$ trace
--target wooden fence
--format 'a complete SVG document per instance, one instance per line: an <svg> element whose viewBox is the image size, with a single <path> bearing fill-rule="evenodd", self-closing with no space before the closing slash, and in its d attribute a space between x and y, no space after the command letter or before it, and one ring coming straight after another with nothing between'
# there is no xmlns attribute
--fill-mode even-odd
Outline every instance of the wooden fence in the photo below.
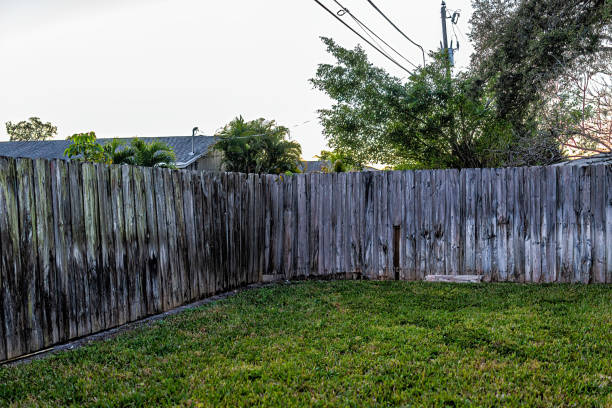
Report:
<svg viewBox="0 0 612 408"><path fill-rule="evenodd" d="M361 277L371 279L421 279L428 274L483 274L491 281L612 283L612 166L566 167L317 174L287 176L210 173L39 160L0 158L0 361L44 349L49 346L131 322L236 287L261 281L265 275L288 279L308 277Z"/></svg>
<svg viewBox="0 0 612 408"><path fill-rule="evenodd" d="M263 207L264 248L263 273L291 277L355 274L370 279L419 280L430 274L455 275L479 274L489 281L612 283L612 166L595 166L589 167L562 166L550 167L349 173L296 175L292 177L262 176L262 201L258 201L257 208Z"/></svg>
<svg viewBox="0 0 612 408"><path fill-rule="evenodd" d="M261 280L257 271L246 256L253 234L249 226L249 189L245 188L248 176L228 174L203 175L197 172L73 163L57 161L0 158L0 337L0 361L40 350L50 346L159 313L213 294Z"/></svg>

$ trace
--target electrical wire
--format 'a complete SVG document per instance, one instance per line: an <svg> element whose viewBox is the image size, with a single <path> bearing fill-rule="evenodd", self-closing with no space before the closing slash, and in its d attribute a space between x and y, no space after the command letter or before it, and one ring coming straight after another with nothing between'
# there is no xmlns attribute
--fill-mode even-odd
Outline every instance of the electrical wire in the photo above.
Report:
<svg viewBox="0 0 612 408"><path fill-rule="evenodd" d="M457 25L456 27L461 37L464 42L467 42L466 36L463 33L460 27Z"/></svg>
<svg viewBox="0 0 612 408"><path fill-rule="evenodd" d="M337 15L318 0L313 0L324 9L331 15L358 36L369 45L396 65L403 70L412 75L412 72L406 68L379 48L377 47L359 33L352 27L344 21Z"/></svg>
<svg viewBox="0 0 612 408"><path fill-rule="evenodd" d="M369 33L370 33L374 36L390 49L401 58L407 62L414 67L418 69L418 66L404 56L373 31L368 26L355 16L345 7L338 1L334 0L335 3L358 24L367 35L371 38L373 42L376 42ZM381 45L377 43L380 48L384 48Z"/></svg>
<svg viewBox="0 0 612 408"><path fill-rule="evenodd" d="M457 43L457 50L459 47L459 38L455 29L455 24L451 24L451 28L454 35L455 39Z"/></svg>
<svg viewBox="0 0 612 408"><path fill-rule="evenodd" d="M423 65L424 67L426 63L425 58L425 53L423 47L414 41L409 37L396 25L374 4L372 0L367 0L370 5L382 16L404 37L414 45L421 49L423 57Z"/></svg>

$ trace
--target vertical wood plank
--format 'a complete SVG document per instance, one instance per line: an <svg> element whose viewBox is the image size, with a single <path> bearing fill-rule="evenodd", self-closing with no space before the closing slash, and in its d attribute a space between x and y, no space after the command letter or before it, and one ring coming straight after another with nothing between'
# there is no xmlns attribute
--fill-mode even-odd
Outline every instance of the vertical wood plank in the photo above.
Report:
<svg viewBox="0 0 612 408"><path fill-rule="evenodd" d="M184 171L171 171L172 182L174 187L174 207L175 217L176 239L176 258L178 262L177 266L179 277L178 287L181 293L178 300L178 305L184 304L190 301L191 291L188 257L188 251L186 225L186 220L184 208L183 184L182 180L184 176Z"/></svg>
<svg viewBox="0 0 612 408"><path fill-rule="evenodd" d="M308 203L306 187L307 187L307 176L303 174L296 175L297 189L297 218L298 222L297 241L298 248L297 261L298 269L295 275L304 277L308 275L309 266L308 265L309 254L308 213Z"/></svg>
<svg viewBox="0 0 612 408"><path fill-rule="evenodd" d="M433 253L432 272L436 274L446 274L445 253L446 252L445 243L447 234L445 221L446 213L446 198L444 193L446 188L446 170L432 170L433 184L432 199L431 203L432 211L432 245Z"/></svg>
<svg viewBox="0 0 612 408"><path fill-rule="evenodd" d="M502 215L500 219L499 206L499 197L498 193L501 194L501 187L499 182L500 178L500 169L491 169L490 172L491 177L489 189L490 193L490 214L488 215L490 236L489 243L491 250L491 276L492 280L498 282L500 279L498 251L499 251L500 239L500 235L499 231L500 225L500 220L504 221Z"/></svg>
<svg viewBox="0 0 612 408"><path fill-rule="evenodd" d="M154 191L158 240L159 253L158 254L158 271L160 292L161 304L161 310L164 311L171 309L173 305L172 278L170 267L169 240L168 233L166 204L167 194L165 184L165 174L167 170L160 168L153 168L152 173L154 184Z"/></svg>
<svg viewBox="0 0 612 408"><path fill-rule="evenodd" d="M605 176L606 167L602 165L592 166L591 173L591 197L590 197L592 217L592 283L606 283L606 251L605 247L606 243L606 230L605 207L606 203Z"/></svg>
<svg viewBox="0 0 612 408"><path fill-rule="evenodd" d="M606 193L605 206L606 228L606 283L612 283L612 165L607 165L605 168L605 189Z"/></svg>
<svg viewBox="0 0 612 408"><path fill-rule="evenodd" d="M122 167L117 165L111 167L110 171L111 175L111 195L112 199L111 206L113 214L113 232L115 248L116 300L118 310L117 317L118 319L117 324L122 325L130 320L128 286L128 279L129 269L127 248L126 241L126 228L124 206L124 196Z"/></svg>
<svg viewBox="0 0 612 408"><path fill-rule="evenodd" d="M207 238L205 232L205 205L202 178L202 172L192 172L190 176L193 190L194 222L195 255L197 258L197 269L196 271L198 284L197 291L197 300L207 296L208 289L207 274L207 249L206 242Z"/></svg>
<svg viewBox="0 0 612 408"><path fill-rule="evenodd" d="M54 188L54 201L56 217L56 229L55 233L56 237L56 257L58 276L58 285L60 292L60 301L62 308L63 319L66 324L64 325L63 340L71 339L78 336L78 329L77 325L78 315L76 307L75 280L70 269L70 259L72 250L74 246L72 235L72 225L71 208L72 204L70 186L68 163L62 160L55 161Z"/></svg>
<svg viewBox="0 0 612 408"><path fill-rule="evenodd" d="M205 294L208 296L214 293L214 280L215 262L216 254L213 259L213 224L212 203L211 178L209 173L201 173L202 202L203 216L204 247L205 261L205 275L206 289Z"/></svg>
<svg viewBox="0 0 612 408"><path fill-rule="evenodd" d="M282 268L284 277L288 280L291 276L291 269L293 249L293 223L292 200L293 187L292 180L292 176L283 177L282 184L284 197L283 202L283 230L282 234L283 238L283 245Z"/></svg>
<svg viewBox="0 0 612 408"><path fill-rule="evenodd" d="M319 204L320 200L319 195L319 174L315 173L309 174L310 180L310 217L309 240L309 275L314 275L315 277L318 273L319 249Z"/></svg>
<svg viewBox="0 0 612 408"><path fill-rule="evenodd" d="M593 214L591 205L591 180L594 167L591 166L579 167L579 178L580 196L578 199L580 203L580 221L581 226L579 234L580 239L579 256L576 260L578 264L576 281L587 284L592 282L593 249L592 236Z"/></svg>
<svg viewBox="0 0 612 408"><path fill-rule="evenodd" d="M148 279L147 288L148 288L149 298L147 305L147 314L152 315L160 312L163 308L162 299L159 261L161 252L159 244L158 235L157 213L155 191L155 174L151 168L143 168L143 180L145 192L146 218L147 225L146 230L146 238L147 242L146 253L146 271Z"/></svg>
<svg viewBox="0 0 612 408"><path fill-rule="evenodd" d="M0 157L0 240L2 244L2 249L0 261L0 270L1 276L0 281L3 285L3 316L5 343L5 347L0 346L0 349L5 348L6 359L24 354L27 350L24 335L25 327L21 305L20 280L20 274L19 221L16 186L16 176L15 159Z"/></svg>
<svg viewBox="0 0 612 408"><path fill-rule="evenodd" d="M73 246L69 263L70 275L75 283L76 310L78 314L78 335L83 336L91 333L91 323L89 310L90 306L89 301L89 286L87 278L86 250L85 246L86 240L85 232L84 205L82 177L82 164L73 161L69 165L72 228Z"/></svg>
<svg viewBox="0 0 612 408"><path fill-rule="evenodd" d="M545 212L546 222L544 229L546 260L546 282L557 282L557 249L556 245L557 241L557 224L556 219L557 197L557 182L556 167L546 167L545 174L545 183L542 187L546 192L544 197L546 208Z"/></svg>
<svg viewBox="0 0 612 408"><path fill-rule="evenodd" d="M126 268L128 296L128 321L132 321L136 320L140 317L141 307L141 295L140 290L141 284L141 277L139 273L138 256L138 241L136 224L135 203L135 189L133 173L133 167L129 166L122 166L123 209L124 213L125 232Z"/></svg>
<svg viewBox="0 0 612 408"><path fill-rule="evenodd" d="M504 172L505 174L505 181L504 179L506 194L506 250L506 270L505 281L514 281L515 273L514 235L515 212L514 179L515 169L511 168L507 168Z"/></svg>
<svg viewBox="0 0 612 408"><path fill-rule="evenodd" d="M113 223L112 206L111 202L112 192L110 180L110 168L106 165L99 165L95 166L98 190L98 199L100 238L100 269L101 273L100 280L101 284L100 288L101 292L100 297L102 304L102 312L105 318L105 329L117 326L118 322L118 314L116 296L116 275L114 271L115 259L113 233Z"/></svg>
<svg viewBox="0 0 612 408"><path fill-rule="evenodd" d="M84 212L86 245L87 275L89 285L89 293L90 311L92 327L91 328L93 333L103 330L105 323L105 319L102 308L101 289L101 277L99 249L100 245L99 224L98 193L97 178L94 164L90 163L86 163L82 164L83 172Z"/></svg>
<svg viewBox="0 0 612 408"><path fill-rule="evenodd" d="M165 214L168 248L168 257L169 267L167 285L165 288L171 299L171 307L173 308L182 304L183 300L183 294L181 277L179 248L176 213L176 201L175 190L181 188L175 184L172 174L173 170L167 169L163 169L163 173L165 196L164 194L165 204Z"/></svg>
<svg viewBox="0 0 612 408"><path fill-rule="evenodd" d="M405 192L404 199L406 203L405 208L405 213L404 217L405 221L404 225L405 239L405 256L404 267L406 271L402 279L411 280L417 280L416 261L416 231L415 204L416 200L415 191L415 171L409 171L405 173Z"/></svg>
<svg viewBox="0 0 612 408"><path fill-rule="evenodd" d="M140 317L148 315L151 308L149 304L152 299L150 285L150 279L148 267L148 253L147 210L145 194L144 175L142 167L133 167L132 172L134 192L134 206L136 241L136 249L135 253L136 259L136 269L132 272L138 276L138 285L135 289L140 306L138 313Z"/></svg>
<svg viewBox="0 0 612 408"><path fill-rule="evenodd" d="M333 220L333 211L332 211L334 203L333 199L333 174L324 174L323 182L325 189L325 193L323 197L324 219L323 223L324 235L323 255L324 263L324 274L329 275L333 274L333 263L332 261L334 253L332 234L333 230L332 224Z"/></svg>
<svg viewBox="0 0 612 408"><path fill-rule="evenodd" d="M364 188L363 192L364 200L364 205L363 212L365 223L362 237L364 245L364 257L365 261L364 266L364 275L370 279L375 276L374 265L374 239L375 239L373 231L374 225L374 208L373 204L374 200L374 172L368 172L363 174L364 184Z"/></svg>
<svg viewBox="0 0 612 408"><path fill-rule="evenodd" d="M559 252L560 264L560 276L561 282L571 282L572 276L573 242L572 228L576 225L572 221L573 205L571 177L571 166L563 166L559 168L559 193L561 209L560 216L561 226L561 248Z"/></svg>
<svg viewBox="0 0 612 408"><path fill-rule="evenodd" d="M50 166L48 161L37 158L34 162L34 170L36 205L36 230L38 246L38 268L39 276L38 280L42 286L42 301L44 325L43 323L44 346L49 346L59 342L59 337L57 309L57 293L55 259L55 241L54 236L52 199Z"/></svg>
<svg viewBox="0 0 612 408"><path fill-rule="evenodd" d="M38 280L38 252L36 212L33 171L33 161L29 159L16 159L16 187L19 219L18 223L19 232L20 268L21 272L18 277L23 282L19 286L24 288L25 292L20 300L21 305L19 313L23 313L24 321L24 344L29 352L40 350L44 345L42 326L43 322L42 309L40 290L42 286Z"/></svg>
<svg viewBox="0 0 612 408"><path fill-rule="evenodd" d="M325 256L325 241L326 239L325 234L327 218L328 215L326 203L329 198L325 181L328 176L323 174L318 174L318 181L319 185L318 190L318 203L317 201L318 208L317 210L319 218L319 222L318 227L319 231L318 238L318 276L322 276L326 273Z"/></svg>
<svg viewBox="0 0 612 408"><path fill-rule="evenodd" d="M201 267L199 254L197 248L198 239L196 233L196 218L197 214L194 196L194 187L192 181L192 171L180 171L180 175L182 179L183 203L183 210L185 230L184 243L186 247L184 250L186 254L186 269L189 286L188 299L192 301L199 299L200 283L200 273Z"/></svg>
<svg viewBox="0 0 612 408"><path fill-rule="evenodd" d="M464 273L470 275L477 274L476 261L476 251L478 239L476 226L478 217L477 208L477 187L479 183L479 179L477 171L473 169L466 169L461 172L464 178L463 183L465 186L465 198L464 237L465 241L464 258Z"/></svg>

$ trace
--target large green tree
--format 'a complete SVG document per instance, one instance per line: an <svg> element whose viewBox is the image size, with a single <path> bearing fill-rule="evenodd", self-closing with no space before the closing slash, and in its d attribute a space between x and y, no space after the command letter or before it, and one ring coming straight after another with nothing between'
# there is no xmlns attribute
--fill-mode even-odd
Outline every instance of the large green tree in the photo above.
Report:
<svg viewBox="0 0 612 408"><path fill-rule="evenodd" d="M239 116L233 120L217 133L218 139L214 147L223 153L222 161L226 171L248 173L265 173L278 174L288 172L297 172L301 154L301 148L299 143L288 139L290 129L277 125L275 121L262 118L246 122L243 117Z"/></svg>
<svg viewBox="0 0 612 408"><path fill-rule="evenodd" d="M503 155L498 152L512 141L508 123L497 118L487 88L474 86L472 78L463 74L451 76L447 60L440 54L432 54L432 62L412 75L404 82L370 63L363 49L348 50L338 45L332 39L322 38L328 50L336 59L337 64L320 64L315 78L311 80L312 84L329 95L336 102L331 108L318 111L331 149L342 151L360 163L374 162L404 168L486 167L501 165Z"/></svg>
<svg viewBox="0 0 612 408"><path fill-rule="evenodd" d="M471 20L471 37L475 50L472 56L472 69L480 84L489 84L494 92L496 109L500 117L510 120L515 130L520 133L531 132L541 107L545 104L550 83L580 67L588 59L612 59L612 1L608 0L472 0L474 10Z"/></svg>
<svg viewBox="0 0 612 408"><path fill-rule="evenodd" d="M32 117L25 121L21 121L17 123L7 122L5 123L6 129L11 141L42 141L53 138L57 133L57 127L48 122L44 123L37 117Z"/></svg>

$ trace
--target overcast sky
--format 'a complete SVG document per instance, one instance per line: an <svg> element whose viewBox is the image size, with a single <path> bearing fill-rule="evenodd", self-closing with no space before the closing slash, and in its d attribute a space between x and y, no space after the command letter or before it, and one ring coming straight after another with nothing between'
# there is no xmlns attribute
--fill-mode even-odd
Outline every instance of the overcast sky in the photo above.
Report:
<svg viewBox="0 0 612 408"><path fill-rule="evenodd" d="M58 126L58 139L75 133L93 130L100 137L189 135L193 126L198 126L206 134L212 134L240 113L247 119L265 117L291 128L291 136L302 144L304 158L310 158L326 146L315 110L331 105L331 100L308 84L319 63L332 61L318 38L329 35L346 47L354 47L360 40L311 0L222 0L0 0L0 141L9 140L3 122L15 122L37 116ZM410 36L427 50L438 48L441 38L440 1L374 0L376 4ZM342 0L342 4L415 63L421 61L420 51L394 31L365 0ZM456 59L459 67L467 64L471 50L464 35L469 31L470 0L447 0L449 9L462 9L457 35L462 43ZM401 78L406 74L364 44L372 61ZM339 8L332 0L322 0L336 12Z"/></svg>

